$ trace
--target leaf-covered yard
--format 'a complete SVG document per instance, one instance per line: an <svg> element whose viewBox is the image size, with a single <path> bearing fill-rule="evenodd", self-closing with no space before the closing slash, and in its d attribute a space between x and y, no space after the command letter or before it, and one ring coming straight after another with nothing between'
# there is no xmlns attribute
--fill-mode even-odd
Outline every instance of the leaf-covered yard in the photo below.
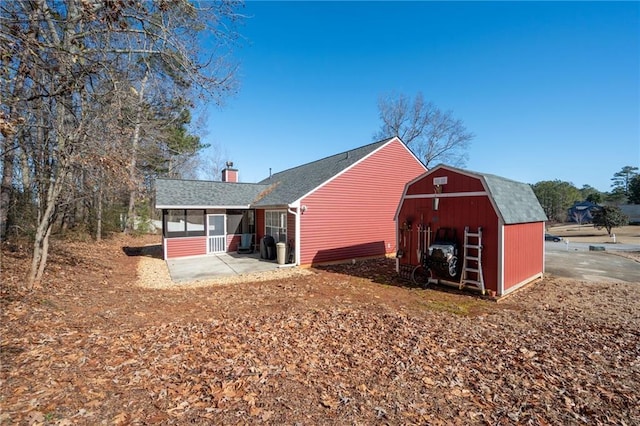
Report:
<svg viewBox="0 0 640 426"><path fill-rule="evenodd" d="M57 243L46 277L47 287L29 294L19 289L29 258L21 247L2 247L2 326L0 408L0 424L556 424L640 424L640 284L572 282L550 277L496 304L469 293L411 288L394 276L393 261L371 261L312 270L307 274L290 274L274 280L212 285L196 288L153 289L142 286L135 273L142 257L125 255L123 246L143 245L145 241L122 238L102 243Z"/></svg>

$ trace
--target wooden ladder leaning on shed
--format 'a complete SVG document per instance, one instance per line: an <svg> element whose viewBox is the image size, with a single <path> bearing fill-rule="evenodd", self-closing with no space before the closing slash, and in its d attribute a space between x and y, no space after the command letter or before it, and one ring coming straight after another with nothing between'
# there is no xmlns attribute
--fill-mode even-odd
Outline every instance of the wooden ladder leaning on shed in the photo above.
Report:
<svg viewBox="0 0 640 426"><path fill-rule="evenodd" d="M482 228L478 227L477 232L470 232L469 228L467 225L464 230L464 256L461 282L460 287L471 286L478 288L484 296L485 290L481 261L482 255Z"/></svg>

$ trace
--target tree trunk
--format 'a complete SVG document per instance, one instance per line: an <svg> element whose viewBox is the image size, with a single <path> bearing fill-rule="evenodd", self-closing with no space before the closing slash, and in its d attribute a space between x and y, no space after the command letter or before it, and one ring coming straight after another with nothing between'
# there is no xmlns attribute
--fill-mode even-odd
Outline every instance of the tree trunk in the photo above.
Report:
<svg viewBox="0 0 640 426"><path fill-rule="evenodd" d="M96 241L100 243L102 236L102 226L103 204L103 191L102 182L100 182L99 187L97 199L97 203L96 234Z"/></svg>
<svg viewBox="0 0 640 426"><path fill-rule="evenodd" d="M44 271L45 267L47 263L49 247L49 239L53 225L53 219L51 223L47 228L46 233L42 242L42 250L40 263L38 269L36 276L36 282L40 284Z"/></svg>
<svg viewBox="0 0 640 426"><path fill-rule="evenodd" d="M39 219L39 221L34 240L32 262L30 270L27 277L27 286L30 290L39 285L45 268L48 255L48 250L49 246L48 241L53 225L55 214L55 204L62 187L61 176L56 182L52 182L49 188L46 202L47 207Z"/></svg>
<svg viewBox="0 0 640 426"><path fill-rule="evenodd" d="M0 186L0 241L4 240L8 231L8 212L10 205L13 188L13 178L15 154L15 138L11 135L5 139L5 149L3 153L3 171L2 180Z"/></svg>
<svg viewBox="0 0 640 426"><path fill-rule="evenodd" d="M2 171L3 173L0 185L0 242L6 237L8 230L8 213L14 188L13 181L15 162L15 157L17 146L17 138L15 130L4 135L4 144ZM13 98L18 97L22 92L25 78L24 74L18 74L15 79L15 85L13 89ZM9 110L9 119L15 125L17 121L17 109L15 105L12 105Z"/></svg>
<svg viewBox="0 0 640 426"><path fill-rule="evenodd" d="M22 186L25 194L30 194L31 192L32 179L31 178L31 171L29 167L29 161L26 153L21 149L20 156L20 163L22 182Z"/></svg>
<svg viewBox="0 0 640 426"><path fill-rule="evenodd" d="M141 127L144 96L145 89L149 74L147 70L140 84L140 89L138 93L138 100L135 119L134 130L132 140L132 153L130 165L130 184L132 185L129 198L128 214L126 228L126 232L131 232L134 230L135 214L135 205L137 194L136 175L137 155L139 143Z"/></svg>

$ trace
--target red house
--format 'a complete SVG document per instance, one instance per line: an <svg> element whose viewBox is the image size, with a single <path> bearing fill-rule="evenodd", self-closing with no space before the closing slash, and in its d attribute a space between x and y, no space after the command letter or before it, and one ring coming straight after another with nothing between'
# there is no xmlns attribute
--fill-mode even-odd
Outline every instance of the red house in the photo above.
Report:
<svg viewBox="0 0 640 426"><path fill-rule="evenodd" d="M427 170L399 138L391 138L354 149L274 174L258 183L237 183L238 172L229 164L223 172L223 182L165 179L157 179L156 184L156 208L162 209L164 259L186 256L201 255L237 250L239 246L251 241L256 250L264 249L263 241L285 242L290 249L289 261L299 265L308 265L380 256L396 252L394 215L405 184Z"/></svg>
<svg viewBox="0 0 640 426"><path fill-rule="evenodd" d="M443 165L439 165L407 183L396 213L398 248L397 269L400 274L409 278L418 265L428 266L431 280L435 279L464 286L475 287L498 296L502 296L542 276L544 271L544 237L546 216L530 186L494 175L471 172Z"/></svg>

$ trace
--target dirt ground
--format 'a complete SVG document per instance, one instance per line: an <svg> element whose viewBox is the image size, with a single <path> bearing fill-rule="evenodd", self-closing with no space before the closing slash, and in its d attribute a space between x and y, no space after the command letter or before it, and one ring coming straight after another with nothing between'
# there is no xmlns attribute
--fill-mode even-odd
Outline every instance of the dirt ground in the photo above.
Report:
<svg viewBox="0 0 640 426"><path fill-rule="evenodd" d="M640 424L640 284L577 282L550 276L497 303L468 292L414 288L397 278L390 259L271 275L261 282L254 276L241 281L168 286L165 266L153 244L159 237L134 238L121 236L101 243L54 243L43 288L29 293L22 288L29 257L24 247L3 244L1 272L0 424L112 425L187 424L462 424Z"/></svg>

